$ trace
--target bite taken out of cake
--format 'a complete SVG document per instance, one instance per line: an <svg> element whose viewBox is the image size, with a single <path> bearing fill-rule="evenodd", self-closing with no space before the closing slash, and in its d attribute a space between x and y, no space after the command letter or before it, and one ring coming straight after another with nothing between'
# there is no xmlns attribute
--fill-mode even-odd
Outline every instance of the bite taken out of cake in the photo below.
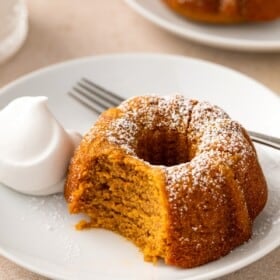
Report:
<svg viewBox="0 0 280 280"><path fill-rule="evenodd" d="M132 98L122 103L119 107L110 109L103 113L82 140L71 161L65 187L65 197L68 203L70 213L84 213L89 217L88 221L83 220L77 225L77 229L92 228L104 228L121 234L140 248L146 260L154 262L158 259L163 259L166 264L186 268L198 266L222 257L251 237L253 221L263 208L267 199L267 188L264 176L259 164L254 146L244 128L238 123L234 121L221 109L206 102L187 99L179 94L174 96L141 96Z"/></svg>

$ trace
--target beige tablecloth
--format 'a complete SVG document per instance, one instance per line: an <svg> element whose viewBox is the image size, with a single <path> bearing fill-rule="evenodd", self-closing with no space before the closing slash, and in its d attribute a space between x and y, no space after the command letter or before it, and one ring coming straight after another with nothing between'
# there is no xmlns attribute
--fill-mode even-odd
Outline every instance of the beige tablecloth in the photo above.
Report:
<svg viewBox="0 0 280 280"><path fill-rule="evenodd" d="M260 81L273 90L280 93L280 54L261 54L234 52L216 49L192 43L168 33L147 21L133 11L121 0L85 0L81 1L65 0L27 0L30 17L30 32L25 44L18 54L0 67L0 87L25 74L42 67L66 60L83 56L113 53L136 52L155 52L176 54L200 58L222 64L240 71ZM230 275L220 278L224 280L239 279L269 280L280 279L280 247L259 261L245 268ZM31 280L44 278L34 274L14 264L0 256L0 280L7 280L22 279Z"/></svg>

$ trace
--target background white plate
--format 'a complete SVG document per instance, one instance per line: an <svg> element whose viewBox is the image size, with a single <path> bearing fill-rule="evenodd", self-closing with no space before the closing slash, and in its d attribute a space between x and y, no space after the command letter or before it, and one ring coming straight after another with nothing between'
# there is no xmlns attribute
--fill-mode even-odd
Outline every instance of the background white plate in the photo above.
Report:
<svg viewBox="0 0 280 280"><path fill-rule="evenodd" d="M125 0L133 9L146 18L159 26L173 33L194 41L207 45L229 49L248 51L280 51L280 20L266 23L228 25L220 25L202 24L187 20L171 11L161 0Z"/></svg>
<svg viewBox="0 0 280 280"><path fill-rule="evenodd" d="M156 266L145 262L135 246L118 235L102 230L93 230L78 232L74 230L74 225L81 217L69 215L62 195L39 198L24 196L0 185L0 218L1 222L0 239L0 253L15 262L35 272L57 279L123 279L209 279L220 276L240 268L262 257L280 244L280 206L279 202L280 192L276 170L269 178L270 195L268 205L256 221L252 240L219 260L194 269L177 269L160 264ZM279 130L280 116L280 104L277 96L269 90L256 82L238 73L220 66L196 60L172 56L150 55L118 55L83 59L61 64L36 72L21 79L2 89L0 93L0 108L16 97L23 95L45 95L49 97L49 105L51 110L64 127L86 132L97 116L69 97L67 93L74 83L84 76L126 97L149 92L164 94L179 92L189 97L208 100L223 107L236 119L240 121L248 128L280 136ZM266 170L273 170L273 166L264 166Z"/></svg>

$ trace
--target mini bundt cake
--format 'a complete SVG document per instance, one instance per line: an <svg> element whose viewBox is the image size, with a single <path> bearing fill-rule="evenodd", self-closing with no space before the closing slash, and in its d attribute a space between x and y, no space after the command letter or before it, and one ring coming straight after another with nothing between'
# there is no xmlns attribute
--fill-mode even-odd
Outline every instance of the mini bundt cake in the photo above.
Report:
<svg viewBox="0 0 280 280"><path fill-rule="evenodd" d="M211 23L229 23L252 22L267 21L276 19L280 17L280 0L266 1L268 0L163 0L167 5L170 8L177 13L186 17L189 19L199 21Z"/></svg>
<svg viewBox="0 0 280 280"><path fill-rule="evenodd" d="M100 227L119 233L135 243L141 249L147 261L155 261L159 258L169 264L184 268L194 267L219 258L229 253L232 249L248 240L252 232L252 223L263 208L267 199L267 187L255 150L249 137L241 125L234 121L221 109L206 102L186 99L181 95L171 97L143 96L130 99L122 103L119 107L110 109L103 113L82 140L71 161L65 187L65 197L68 203L70 213L85 213L90 217L88 221L82 221L77 225L77 229Z"/></svg>

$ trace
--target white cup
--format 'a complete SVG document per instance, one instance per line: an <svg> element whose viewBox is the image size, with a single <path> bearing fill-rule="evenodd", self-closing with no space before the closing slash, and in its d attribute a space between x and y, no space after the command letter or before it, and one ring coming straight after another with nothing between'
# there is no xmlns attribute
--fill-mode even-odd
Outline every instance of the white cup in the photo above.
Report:
<svg viewBox="0 0 280 280"><path fill-rule="evenodd" d="M24 42L27 35L28 29L28 15L26 6L24 0L0 0L0 63L6 61L10 57L17 52Z"/></svg>

